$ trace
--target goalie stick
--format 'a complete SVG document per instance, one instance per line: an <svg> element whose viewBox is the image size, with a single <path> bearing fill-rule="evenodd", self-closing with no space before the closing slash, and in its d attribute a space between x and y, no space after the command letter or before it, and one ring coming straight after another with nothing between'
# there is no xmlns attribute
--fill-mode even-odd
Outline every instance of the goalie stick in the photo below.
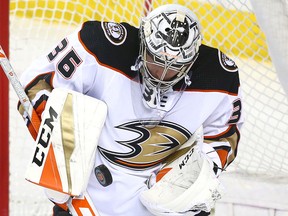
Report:
<svg viewBox="0 0 288 216"><path fill-rule="evenodd" d="M30 120L36 135L37 135L41 122L35 110L34 109L32 104L24 90L19 80L6 55L4 51L0 45L0 63L3 70L15 91L20 101L24 108L27 113L28 117ZM33 137L34 139L37 137Z"/></svg>
<svg viewBox="0 0 288 216"><path fill-rule="evenodd" d="M0 63L3 70L5 74L15 91L19 99L19 100L28 116L29 120L30 120L35 133L32 135L34 139L36 139L41 123L41 121L36 112L29 98L26 93L15 72L11 64L0 44ZM66 203L73 216L80 216L85 214L82 212L83 208L85 212L93 216L100 216L99 212L95 208L90 198L88 193L85 191L82 195L75 197L70 197Z"/></svg>

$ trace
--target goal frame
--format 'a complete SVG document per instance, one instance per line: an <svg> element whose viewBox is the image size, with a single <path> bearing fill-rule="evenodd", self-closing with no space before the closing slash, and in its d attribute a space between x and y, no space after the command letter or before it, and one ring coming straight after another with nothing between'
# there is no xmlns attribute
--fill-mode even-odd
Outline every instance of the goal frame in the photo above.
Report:
<svg viewBox="0 0 288 216"><path fill-rule="evenodd" d="M5 216L9 216L9 84L4 72L0 68L0 84L1 82L0 99L1 103L0 110L0 133L1 137L0 152L0 166L1 174L0 183L1 187L0 206L0 215ZM0 13L1 26L0 43L4 50L5 48L6 55L9 56L9 0L2 0L1 2Z"/></svg>

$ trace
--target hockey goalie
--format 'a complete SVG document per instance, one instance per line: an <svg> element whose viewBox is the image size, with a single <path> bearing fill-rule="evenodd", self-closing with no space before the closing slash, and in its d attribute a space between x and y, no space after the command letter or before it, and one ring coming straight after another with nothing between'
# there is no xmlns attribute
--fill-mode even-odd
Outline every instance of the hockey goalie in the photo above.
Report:
<svg viewBox="0 0 288 216"><path fill-rule="evenodd" d="M196 16L190 9L177 4L159 6L140 21L140 27L135 27L127 23L120 23L105 21L87 21L73 33L64 38L44 55L37 59L22 75L21 82L41 121L39 132L33 129L33 121L19 105L19 109L36 143L32 162L27 171L27 180L45 187L49 200L55 203L54 216L66 215L137 216L165 215L174 216L187 215L204 216L209 215L217 200L223 196L223 189L218 177L236 157L238 144L240 139L240 129L243 122L241 93L238 69L235 62L218 49L202 44L201 26Z"/></svg>

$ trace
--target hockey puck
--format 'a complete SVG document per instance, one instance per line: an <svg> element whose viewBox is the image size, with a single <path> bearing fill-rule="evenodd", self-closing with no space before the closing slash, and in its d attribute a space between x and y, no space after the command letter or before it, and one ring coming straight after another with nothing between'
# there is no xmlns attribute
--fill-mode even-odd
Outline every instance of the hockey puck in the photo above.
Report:
<svg viewBox="0 0 288 216"><path fill-rule="evenodd" d="M108 186L109 185L113 182L112 176L110 172L107 167L103 164L100 165L96 167L95 167L94 171L96 178L100 184L104 187Z"/></svg>

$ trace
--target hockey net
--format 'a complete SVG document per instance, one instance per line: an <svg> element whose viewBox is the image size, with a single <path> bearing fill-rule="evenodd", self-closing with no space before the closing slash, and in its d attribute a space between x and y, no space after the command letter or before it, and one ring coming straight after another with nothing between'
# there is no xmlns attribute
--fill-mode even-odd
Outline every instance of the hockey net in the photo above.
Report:
<svg viewBox="0 0 288 216"><path fill-rule="evenodd" d="M113 0L109 1L103 0L10 0L10 60L19 77L24 69L38 56L53 47L66 35L70 33L80 26L84 21L94 19L114 21L125 21L137 26L141 17L151 9L166 3L179 3L185 5L194 11L199 18L204 36L204 43L213 46L218 47L235 60L240 69L241 84L244 96L243 106L246 117L246 122L244 126L236 160L228 169L226 173L232 176L244 177L250 181L276 183L288 181L288 94L284 90L288 88L287 71L287 63L283 59L287 60L287 3L283 0L268 0L251 2L247 0L200 0L196 1L188 0L171 1L165 0ZM26 166L32 158L33 146L32 141L22 119L16 110L17 98L11 87L9 100L10 124L9 144L10 154L10 215L51 215L51 205L45 198L42 191L39 187L25 181L24 176ZM269 52L267 42L269 42Z"/></svg>

